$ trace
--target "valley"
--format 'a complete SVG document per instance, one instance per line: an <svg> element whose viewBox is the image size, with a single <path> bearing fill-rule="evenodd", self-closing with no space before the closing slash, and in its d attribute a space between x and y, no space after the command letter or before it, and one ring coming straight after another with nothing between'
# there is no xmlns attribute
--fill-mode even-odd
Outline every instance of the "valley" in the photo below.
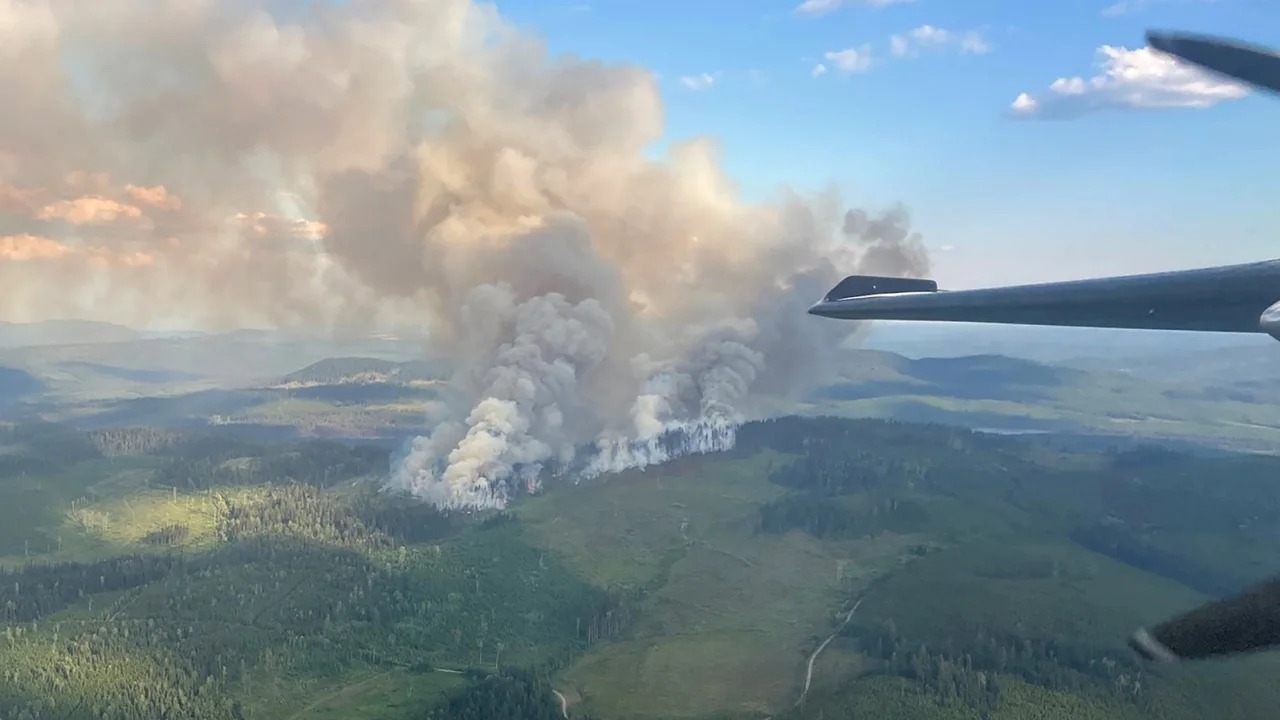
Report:
<svg viewBox="0 0 1280 720"><path fill-rule="evenodd" d="M1265 677L1279 668L1270 656L1173 672L1140 668L1120 644L1128 629L1272 573L1267 549L1280 531L1280 495L1270 485L1280 460L1264 456L1197 457L1157 449L1088 454L1063 451L1044 439L994 437L954 428L831 418L788 418L744 426L736 451L579 483L562 480L502 511L458 516L376 491L389 458L385 449L319 441L257 444L207 431L82 431L58 425L11 425L6 433L2 492L5 636L0 701L18 717L140 717L163 711L195 718L289 718L305 707L308 717L417 718L496 681L534 689L558 712L562 696L572 718L809 718L835 711L895 712L902 717L1195 717L1211 706L1231 717L1255 717L1278 701ZM1231 478L1229 489L1204 479Z"/></svg>
<svg viewBox="0 0 1280 720"><path fill-rule="evenodd" d="M840 384L806 400L793 416L746 424L734 450L596 478L548 477L538 494L519 494L507 509L454 514L380 490L402 438L426 428L432 407L449 393L441 366L408 358L339 356L247 384L201 376L213 388L183 392L199 368L168 367L182 378L145 376L168 390L136 398L123 385L94 400L49 386L56 372L37 363L16 373L0 434L0 715L17 718L370 719L526 717L637 720L801 719L863 714L910 718L1262 718L1280 699L1270 678L1280 667L1270 655L1172 670L1140 666L1121 643L1129 630L1274 574L1273 546L1280 537L1279 457L1233 452L1266 434L1218 416L1228 402L1173 394L1160 381L992 356L919 360L868 351ZM1150 410L1177 419L1185 431L1144 434L1152 425L1134 421L1122 435L1089 408L1132 407L1160 399ZM1267 420L1260 397L1237 400L1239 416Z"/></svg>

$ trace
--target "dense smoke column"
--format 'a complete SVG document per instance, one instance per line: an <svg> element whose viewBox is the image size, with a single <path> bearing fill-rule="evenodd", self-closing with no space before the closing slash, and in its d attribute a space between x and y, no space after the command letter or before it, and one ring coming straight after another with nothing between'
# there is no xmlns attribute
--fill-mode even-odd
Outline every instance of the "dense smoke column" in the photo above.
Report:
<svg viewBox="0 0 1280 720"><path fill-rule="evenodd" d="M848 273L918 275L928 271L922 245L901 209L882 214L844 207L833 191L747 204L721 169L715 142L703 138L673 144L665 159L651 160L646 150L663 138L663 108L656 78L643 68L548 55L540 41L505 24L491 6L460 0L354 0L297 6L279 17L250 3L184 0L120 3L32 0L0 4L0 95L23 111L0 116L0 307L14 320L77 316L141 325L276 326L371 330L411 323L430 332L432 353L455 367L454 394L429 436L413 441L389 482L446 507L499 506L549 467L587 467L591 473L652 464L679 454L730 448L739 422L781 410L807 390L830 380L853 325L810 318L803 310Z"/></svg>
<svg viewBox="0 0 1280 720"><path fill-rule="evenodd" d="M572 435L566 432L566 411L571 415L587 412L578 388L579 377L592 371L605 357L614 329L612 319L597 300L589 298L573 305L557 292L518 302L508 286L480 285L472 291L464 311L476 322L490 322L501 328L495 336L503 340L482 365L462 368L481 382L481 399L472 407L463 424L445 422L429 437L415 439L395 470L390 484L411 490L442 507L489 507L505 505L513 478L521 480L527 489L534 489L546 461L572 462L575 449Z"/></svg>

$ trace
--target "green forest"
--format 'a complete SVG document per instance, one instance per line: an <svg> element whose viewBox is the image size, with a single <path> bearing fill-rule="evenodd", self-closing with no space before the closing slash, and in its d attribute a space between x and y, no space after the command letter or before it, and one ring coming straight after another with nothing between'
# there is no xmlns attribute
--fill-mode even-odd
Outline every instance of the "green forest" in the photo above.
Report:
<svg viewBox="0 0 1280 720"><path fill-rule="evenodd" d="M1145 668L1122 647L1128 630L1211 597L1229 593L1275 571L1272 549L1280 536L1280 492L1272 487L1280 459L1262 456L1193 454L1131 444L1082 453L1047 441L990 436L953 428L866 420L784 418L744 425L734 451L583 484L549 478L544 496L519 500L503 512L451 513L380 489L391 460L387 447L326 441L266 442L209 430L118 428L85 432L46 422L0 427L0 718L80 720L191 719L668 717L673 713L639 702L622 714L609 694L635 672L626 662L659 663L661 643L690 636L679 629L714 622L709 597L740 597L734 614L754 618L768 600L818 602L826 614L781 619L807 623L762 704L746 707L732 695L687 703L681 717L1147 718L1268 717L1280 694L1268 674L1280 668L1266 656L1177 672ZM797 559L787 548L810 547L838 560L839 576L815 590L786 574ZM690 686L711 687L714 660L696 664ZM777 576L771 598L735 587ZM594 531L582 508L601 514ZM806 685L806 658L817 679Z"/></svg>

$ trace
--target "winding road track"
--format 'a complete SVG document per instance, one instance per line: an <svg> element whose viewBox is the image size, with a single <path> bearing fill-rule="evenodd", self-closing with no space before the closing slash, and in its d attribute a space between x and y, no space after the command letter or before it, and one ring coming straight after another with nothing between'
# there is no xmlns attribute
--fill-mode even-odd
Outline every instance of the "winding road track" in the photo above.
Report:
<svg viewBox="0 0 1280 720"><path fill-rule="evenodd" d="M814 665L818 657L828 645L844 628L850 621L864 598L859 598L850 609L841 623L815 650L810 656L807 663L804 687L794 707L800 706L806 698L811 686L812 676ZM569 718L567 698L558 690L553 689L552 691L559 701L563 718ZM773 720L771 716L766 720Z"/></svg>
<svg viewBox="0 0 1280 720"><path fill-rule="evenodd" d="M810 688L814 664L819 655L827 646L843 629L851 619L863 600L862 597L854 603L841 624L817 647L808 660L804 685L802 692L795 704L796 708L804 701Z"/></svg>

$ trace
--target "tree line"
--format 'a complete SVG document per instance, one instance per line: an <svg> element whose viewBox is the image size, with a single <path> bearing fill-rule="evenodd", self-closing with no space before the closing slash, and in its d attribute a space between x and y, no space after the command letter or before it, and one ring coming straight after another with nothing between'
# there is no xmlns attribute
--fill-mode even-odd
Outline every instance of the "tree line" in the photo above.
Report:
<svg viewBox="0 0 1280 720"><path fill-rule="evenodd" d="M203 452L177 455L157 469L152 483L161 486L172 486L190 490L204 490L221 486L261 485L270 482L294 481L325 487L362 476L385 476L389 471L389 454L386 449L373 446L349 446L338 442L315 440L290 446L251 449L239 447L237 441L225 439L226 447L201 448Z"/></svg>
<svg viewBox="0 0 1280 720"><path fill-rule="evenodd" d="M1027 637L996 629L952 628L951 633L960 633L942 647L931 647L925 641L913 641L902 636L891 620L870 624L850 624L841 634L854 639L863 654L880 661L872 672L917 680L936 691L944 702L957 702L992 708L1000 693L996 675L1016 677L1028 683L1054 690L1103 694L1119 699L1133 699L1140 693L1143 671L1130 655L1065 639Z"/></svg>
<svg viewBox="0 0 1280 720"><path fill-rule="evenodd" d="M6 622L0 653L0 717L112 718L118 720L164 717L204 720L240 717L248 710L232 701L252 678L280 674L335 679L361 667L413 670L436 666L527 667L546 674L592 644L621 634L634 616L634 599L594 590L528 547L513 548L514 522L487 530L473 541L439 547L401 547L372 554L340 549L307 539L265 535L229 542L209 554L189 559L176 554L144 555L131 564L118 559L105 563L34 566L5 574ZM75 614L58 613L78 601ZM86 605L91 592L102 601Z"/></svg>
<svg viewBox="0 0 1280 720"><path fill-rule="evenodd" d="M387 549L401 545L437 541L450 536L462 526L454 516L420 500L370 493L342 496L331 494L313 485L292 483L272 487L243 499L228 498L218 494L217 535L220 540L231 542L251 537L281 535L297 536L350 548Z"/></svg>
<svg viewBox="0 0 1280 720"><path fill-rule="evenodd" d="M451 696L439 707L429 709L419 716L420 720L564 720L561 707L547 678L526 670L509 668L500 672L479 677ZM590 715L574 715L582 720L596 720Z"/></svg>
<svg viewBox="0 0 1280 720"><path fill-rule="evenodd" d="M798 529L820 539L847 539L872 536L886 530L907 531L921 527L928 520L927 512L919 502L911 499L901 499L889 494L864 498L859 502L850 502L846 499L806 493L793 493L762 504L758 510L757 528L759 532L778 534Z"/></svg>

